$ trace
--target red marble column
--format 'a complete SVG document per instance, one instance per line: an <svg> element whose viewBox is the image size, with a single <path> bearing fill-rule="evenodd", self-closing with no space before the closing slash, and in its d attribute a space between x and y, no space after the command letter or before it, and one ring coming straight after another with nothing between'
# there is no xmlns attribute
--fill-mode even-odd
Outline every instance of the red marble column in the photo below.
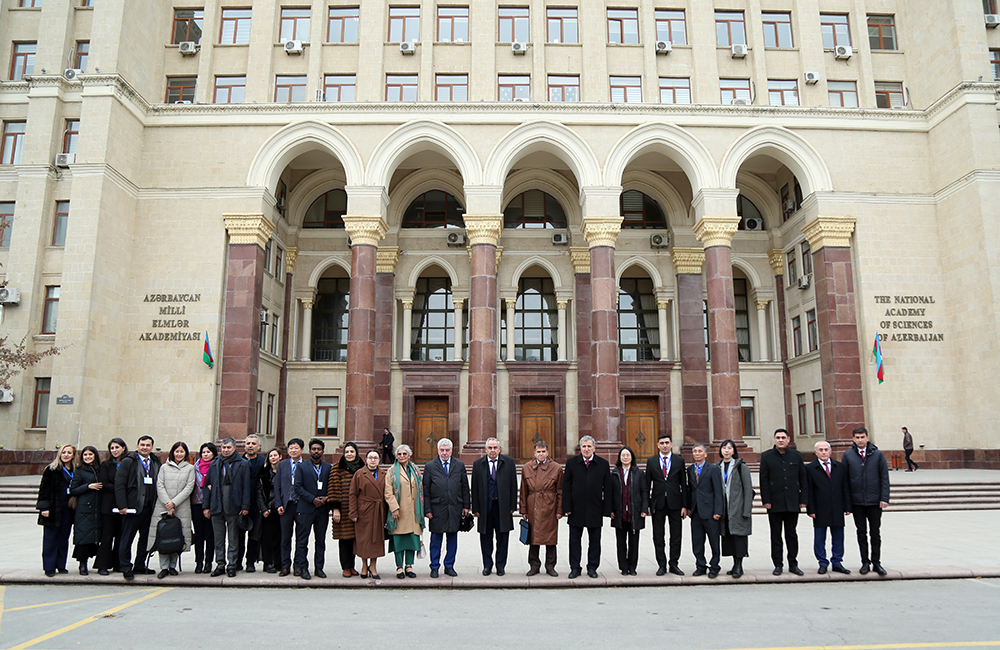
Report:
<svg viewBox="0 0 1000 650"><path fill-rule="evenodd" d="M592 418L593 397L592 348L591 332L592 328L592 302L590 278L590 254L587 248L570 248L575 271L575 295L574 300L575 308L577 359L577 404L579 437L593 435ZM572 455L571 450L561 449L559 455Z"/></svg>
<svg viewBox="0 0 1000 650"><path fill-rule="evenodd" d="M382 428L389 427L391 412L391 375L394 293L394 270L400 250L395 247L380 248L377 254L375 337L374 393L374 427L372 443L377 444L381 439Z"/></svg>
<svg viewBox="0 0 1000 650"><path fill-rule="evenodd" d="M348 326L346 395L344 413L344 441L372 441L374 428L376 290L375 271L377 249L374 245L354 243L352 247L352 256Z"/></svg>
<svg viewBox="0 0 1000 650"><path fill-rule="evenodd" d="M592 392L592 431L599 451L607 458L614 458L621 446L620 421L619 360L617 318L618 291L615 273L614 257L615 249L611 246L595 246L590 248L591 260L592 326L591 337L593 387Z"/></svg>
<svg viewBox="0 0 1000 650"><path fill-rule="evenodd" d="M794 419L792 409L790 370L787 363L788 359L788 343L786 302L784 280L784 256L781 250L771 250L769 254L769 259L775 274L776 318L779 323L779 346L780 350L778 358L782 363L782 376L785 429L787 430L794 446ZM763 432L761 432L761 439L765 438Z"/></svg>
<svg viewBox="0 0 1000 650"><path fill-rule="evenodd" d="M682 249L676 247L671 251L676 272L682 388L682 404L684 428L684 450L698 442L709 443L709 418L705 337L703 318L703 291L702 268L705 255L701 249Z"/></svg>
<svg viewBox="0 0 1000 650"><path fill-rule="evenodd" d="M279 388L277 409L276 436L276 445L280 446L284 444L285 421L287 406L287 365L289 358L289 342L291 323L293 319L292 274L299 250L293 246L285 250L285 263L286 267L285 280L285 292L283 313L284 317L282 326L281 351L282 364L279 376Z"/></svg>

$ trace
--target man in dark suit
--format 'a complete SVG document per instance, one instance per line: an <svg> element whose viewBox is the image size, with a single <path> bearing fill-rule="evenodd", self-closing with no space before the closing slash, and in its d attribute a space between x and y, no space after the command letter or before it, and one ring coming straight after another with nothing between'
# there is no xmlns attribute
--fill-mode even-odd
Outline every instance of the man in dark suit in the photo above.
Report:
<svg viewBox="0 0 1000 650"><path fill-rule="evenodd" d="M601 533L603 518L611 516L611 494L612 486L609 461L595 454L595 439L589 435L580 439L580 454L568 460L564 471L563 510L570 526L569 542L570 570L569 579L581 576L582 543L583 529L587 528L589 540L587 568L588 577L597 578L601 554Z"/></svg>
<svg viewBox="0 0 1000 650"><path fill-rule="evenodd" d="M225 571L228 577L235 577L237 569L239 529L241 518L248 516L251 499L249 464L235 450L235 441L231 438L226 438L221 441L221 455L211 462L203 489L203 514L211 519L214 533L216 568L210 576L218 577Z"/></svg>
<svg viewBox="0 0 1000 650"><path fill-rule="evenodd" d="M791 573L802 577L803 573L797 563L798 541L796 529L798 516L801 509L806 507L808 489L804 462L800 452L789 447L790 438L786 429L780 428L774 432L774 447L761 455L759 475L762 502L768 513L771 542L771 554L774 567L773 575L779 575L783 572L782 543L782 528L787 546L788 568Z"/></svg>
<svg viewBox="0 0 1000 650"><path fill-rule="evenodd" d="M814 533L814 553L819 564L819 574L825 574L830 563L826 555L826 533L829 528L831 536L831 549L832 571L844 574L851 572L843 566L845 514L850 514L850 493L846 467L839 462L831 459L832 448L827 441L820 441L815 444L816 460L806 467L808 485L807 514L813 519Z"/></svg>
<svg viewBox="0 0 1000 650"><path fill-rule="evenodd" d="M454 566L457 551L458 535L461 519L470 511L471 505L469 486L464 463L460 459L452 457L453 444L449 439L443 438L438 441L438 457L425 464L423 480L424 498L424 508L430 533L430 576L435 579L439 575L441 548L444 536L447 535L446 550L444 561L444 571L446 575L453 577L457 576Z"/></svg>
<svg viewBox="0 0 1000 650"><path fill-rule="evenodd" d="M882 577L888 573L881 564L881 547L880 526L882 510L888 507L890 494L889 478L886 459L880 450L870 442L867 429L863 427L856 427L852 433L854 444L842 455L842 462L847 470L851 497L851 510L855 521L862 564L859 573L865 576L872 568ZM871 549L869 554L868 537L869 527L871 532Z"/></svg>
<svg viewBox="0 0 1000 650"><path fill-rule="evenodd" d="M289 575L291 568L291 559L292 537L296 516L298 497L293 488L296 470L301 460L301 455L305 444L303 440L298 438L293 438L287 444L288 458L280 461L275 474L274 487L275 502L280 520L281 535L280 550L281 565L279 575L283 577ZM296 566L294 575L299 576L300 570Z"/></svg>
<svg viewBox="0 0 1000 650"><path fill-rule="evenodd" d="M650 485L650 502L652 509L652 529L654 547L658 566L657 576L665 575L668 569L667 558L665 551L665 525L669 520L670 551L669 560L669 572L676 575L685 575L678 565L681 549L681 520L687 517L686 498L686 479L685 464L682 456L672 453L672 440L670 434L661 434L658 440L659 453L649 458L647 462L646 475Z"/></svg>
<svg viewBox="0 0 1000 650"><path fill-rule="evenodd" d="M513 515L517 502L517 481L515 461L511 457L501 454L499 439L492 437L486 440L487 455L476 460L473 465L471 494L473 515L477 517L483 560L483 576L489 576L494 566L493 551L493 539L495 534L497 547L495 562L497 576L504 576L508 553L509 532L513 529Z"/></svg>
<svg viewBox="0 0 1000 650"><path fill-rule="evenodd" d="M692 548L696 561L694 576L708 575L712 580L718 576L720 569L720 558L721 532L720 521L724 511L724 490L721 472L717 466L707 461L707 446L698 442L692 447L693 464L688 467L687 507L691 518ZM704 545L707 536L712 553L711 562L705 562Z"/></svg>
<svg viewBox="0 0 1000 650"><path fill-rule="evenodd" d="M314 534L314 575L319 578L327 578L323 570L325 563L325 539L329 518L327 499L331 464L323 460L325 444L322 440L314 438L309 441L310 462L300 463L297 468L294 479L294 490L298 497L296 512L296 550L294 563L299 572L300 577L307 580L311 579L308 567L308 543L310 528Z"/></svg>
<svg viewBox="0 0 1000 650"><path fill-rule="evenodd" d="M119 561L123 575L126 580L132 580L135 573L144 574L156 573L146 567L148 538L150 524L157 497L156 490L156 482L160 466L160 459L153 451L154 439L147 434L139 438L136 451L126 456L121 462L115 477L115 500L118 511L122 518L121 528L122 532L119 554ZM139 538L136 554L136 562L133 568L131 552L133 540L138 532Z"/></svg>

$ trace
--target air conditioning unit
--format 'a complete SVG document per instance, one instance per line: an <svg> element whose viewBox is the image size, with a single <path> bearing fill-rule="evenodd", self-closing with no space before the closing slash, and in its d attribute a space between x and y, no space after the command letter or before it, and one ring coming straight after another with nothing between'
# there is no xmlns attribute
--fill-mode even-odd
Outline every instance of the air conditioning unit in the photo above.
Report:
<svg viewBox="0 0 1000 650"><path fill-rule="evenodd" d="M852 46L846 45L839 45L835 47L834 52L837 59L850 59L853 54L853 50Z"/></svg>
<svg viewBox="0 0 1000 650"><path fill-rule="evenodd" d="M731 103L731 105L738 106L747 106L751 104L750 99L740 98L734 98Z"/></svg>
<svg viewBox="0 0 1000 650"><path fill-rule="evenodd" d="M298 55L303 53L303 45L302 41L298 40L289 40L284 42L283 46L285 53L291 55Z"/></svg>
<svg viewBox="0 0 1000 650"><path fill-rule="evenodd" d="M399 45L399 49L402 54L407 55L411 55L415 53L416 47L416 41L411 41L407 42L401 42Z"/></svg>
<svg viewBox="0 0 1000 650"><path fill-rule="evenodd" d="M14 395L12 389L4 389L0 388L0 403L9 403L13 402Z"/></svg>
<svg viewBox="0 0 1000 650"><path fill-rule="evenodd" d="M552 244L557 245L569 244L569 238L567 234L563 233L554 233L551 238Z"/></svg>
<svg viewBox="0 0 1000 650"><path fill-rule="evenodd" d="M669 246L669 234L663 233L665 234L652 234L650 237L650 244L651 248L665 248Z"/></svg>
<svg viewBox="0 0 1000 650"><path fill-rule="evenodd" d="M985 25L990 28L996 28L1000 23L1000 15L996 14L985 14Z"/></svg>
<svg viewBox="0 0 1000 650"><path fill-rule="evenodd" d="M75 161L75 154L69 153L60 153L55 156L54 163L56 167L61 168L68 168L71 163L72 165Z"/></svg>
<svg viewBox="0 0 1000 650"><path fill-rule="evenodd" d="M20 289L9 287L0 287L0 304L18 304L20 300Z"/></svg>
<svg viewBox="0 0 1000 650"><path fill-rule="evenodd" d="M63 74L66 79L70 81L76 80L78 76L85 72L81 69L66 69Z"/></svg>
<svg viewBox="0 0 1000 650"><path fill-rule="evenodd" d="M748 52L748 46L745 44L731 44L731 52L732 58L743 58L747 56Z"/></svg>
<svg viewBox="0 0 1000 650"><path fill-rule="evenodd" d="M284 195L281 195L276 198L276 207L279 211L285 209L286 205L286 199Z"/></svg>
<svg viewBox="0 0 1000 650"><path fill-rule="evenodd" d="M787 199L784 203L783 208L783 212L787 215L794 213L796 209L796 205L794 199Z"/></svg>
<svg viewBox="0 0 1000 650"><path fill-rule="evenodd" d="M453 232L448 234L446 239L449 246L466 246L466 235L462 233Z"/></svg>
<svg viewBox="0 0 1000 650"><path fill-rule="evenodd" d="M755 218L744 218L744 226L745 230L750 231L758 231L763 229L763 223L761 219Z"/></svg>
<svg viewBox="0 0 1000 650"><path fill-rule="evenodd" d="M672 50L672 43L668 41L664 41L656 41L655 46L655 50L656 54L669 54Z"/></svg>
<svg viewBox="0 0 1000 650"><path fill-rule="evenodd" d="M347 238L347 242L348 249L351 249L353 246L352 240L350 236L348 234Z"/></svg>
<svg viewBox="0 0 1000 650"><path fill-rule="evenodd" d="M798 278L798 287L801 291L809 288L811 280L811 275L805 274Z"/></svg>
<svg viewBox="0 0 1000 650"><path fill-rule="evenodd" d="M816 72L805 72L804 77L805 83L810 85L818 83L820 79L820 73Z"/></svg>
<svg viewBox="0 0 1000 650"><path fill-rule="evenodd" d="M518 54L522 55L526 53L527 49L527 43L517 42L516 41L511 44L511 50L513 54Z"/></svg>
<svg viewBox="0 0 1000 650"><path fill-rule="evenodd" d="M260 322L263 324L267 324L269 320L269 313L267 309L262 309L260 313Z"/></svg>
<svg viewBox="0 0 1000 650"><path fill-rule="evenodd" d="M178 100L173 103L175 104L179 104L188 105L192 104L192 100Z"/></svg>
<svg viewBox="0 0 1000 650"><path fill-rule="evenodd" d="M178 48L181 55L186 56L193 56L197 54L198 48L198 43L190 41L186 41L184 42L180 42Z"/></svg>
<svg viewBox="0 0 1000 650"><path fill-rule="evenodd" d="M516 97L512 99L513 102L517 102L522 103L529 101L527 99L520 97Z"/></svg>

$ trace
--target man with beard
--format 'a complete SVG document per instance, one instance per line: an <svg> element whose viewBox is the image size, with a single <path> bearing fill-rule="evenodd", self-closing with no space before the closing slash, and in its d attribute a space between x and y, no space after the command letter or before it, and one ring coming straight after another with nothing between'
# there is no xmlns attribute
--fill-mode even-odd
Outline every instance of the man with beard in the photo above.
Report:
<svg viewBox="0 0 1000 650"><path fill-rule="evenodd" d="M210 576L217 577L224 572L230 577L236 577L240 520L248 515L251 501L251 487L249 463L235 452L235 441L231 437L221 440L221 455L212 462L203 489L203 504L207 505L203 512L205 518L211 518L215 540L216 567Z"/></svg>
<svg viewBox="0 0 1000 650"><path fill-rule="evenodd" d="M308 567L308 541L311 528L314 534L314 575L319 578L327 578L323 570L325 563L325 539L329 518L329 510L327 506L329 481L332 465L323 460L325 444L322 440L314 438L309 441L310 462L300 463L296 471L294 489L298 497L296 516L296 539L295 568L299 570L300 577L307 580L311 579Z"/></svg>

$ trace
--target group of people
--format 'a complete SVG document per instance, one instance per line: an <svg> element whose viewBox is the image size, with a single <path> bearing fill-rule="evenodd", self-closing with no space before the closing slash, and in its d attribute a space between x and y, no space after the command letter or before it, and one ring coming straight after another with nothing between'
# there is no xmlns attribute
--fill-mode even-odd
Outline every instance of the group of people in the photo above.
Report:
<svg viewBox="0 0 1000 650"><path fill-rule="evenodd" d="M733 557L732 578L741 578L748 551L754 493L750 472L733 440L722 441L717 463L710 462L708 444L694 444L690 466L673 449L669 433L658 437L658 452L641 468L631 447L622 447L613 466L597 454L595 439L586 435L564 467L550 459L546 442L536 441L533 458L522 466L519 487L515 460L502 453L498 438L485 441L485 454L473 463L470 482L463 460L453 456L453 442L437 440L437 456L419 469L407 444L397 446L390 467L382 466L394 443L387 429L381 444L362 457L357 445L348 441L335 465L324 460L325 444L321 439L287 441L287 458L276 448L261 456L258 436L247 436L241 456L232 437L203 445L193 460L185 442L175 443L162 464L150 436L142 436L131 454L120 437L109 442L107 460L100 462L97 448L65 445L43 475L38 496L39 523L43 525L43 568L48 576L65 573L71 529L81 575L87 575L90 557L101 576L119 570L125 578L156 572L147 566L147 549L163 519L177 516L184 532L183 550L195 549L195 572L231 577L262 562L264 572L324 579L327 529L331 520L343 577L378 579L377 560L392 552L397 579L416 578L413 566L425 525L429 530L429 576L454 575L459 532L478 527L484 576L505 574L515 513L521 512L521 539L528 544L528 577L542 572L541 547L545 547L544 572L555 577L559 519L568 518L570 578L599 575L603 521L609 517L616 532L618 568L623 575L637 575L639 537L648 519L651 523L658 575L685 573L679 568L682 520L689 517L696 576L718 577L721 555ZM820 572L851 573L843 564L845 515L854 515L862 563L860 572L886 574L880 558L880 512L890 501L886 460L861 427L853 431L853 444L837 462L825 440L815 444L816 461L806 465L783 428L774 433L774 447L761 454L760 495L768 514L774 575L782 574L786 552L789 572L804 575L798 564L797 518L803 508L814 523L814 551ZM159 551L160 579L179 573L180 553ZM583 531L588 535L587 559L583 563ZM832 546L829 559L825 550L828 530ZM134 563L132 545L139 537Z"/></svg>

